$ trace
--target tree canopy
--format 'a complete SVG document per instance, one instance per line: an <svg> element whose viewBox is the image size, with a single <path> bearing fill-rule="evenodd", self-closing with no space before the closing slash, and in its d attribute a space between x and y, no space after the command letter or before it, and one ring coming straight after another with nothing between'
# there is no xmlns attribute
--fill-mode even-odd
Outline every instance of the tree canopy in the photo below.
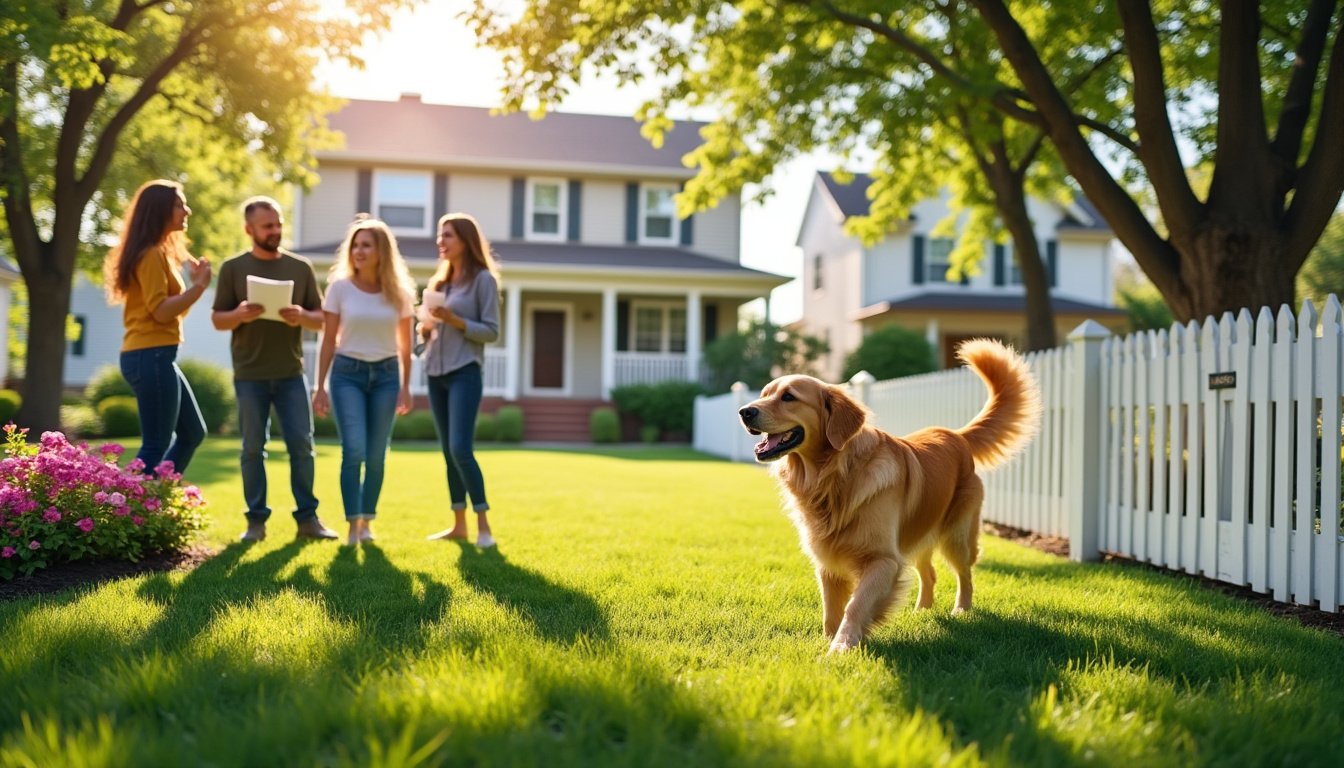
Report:
<svg viewBox="0 0 1344 768"><path fill-rule="evenodd" d="M959 206L971 211L958 251L958 265L995 225L986 201L994 196L971 148L944 140L962 122L981 140L1013 136L1016 147L1030 147L1039 131L1052 145L1044 162L1028 166L1025 182L1054 197L1065 171L1094 203L1181 320L1243 306L1292 301L1294 277L1344 191L1344 50L1339 41L1344 14L1336 0L1188 3L1171 0L1119 0L1115 4L1065 0L1045 4L996 0L931 0L894 4L871 0L687 1L629 5L566 0L529 0L519 16L502 17L479 0L471 20L486 41L505 52L509 74L506 105L533 110L551 107L592 70L611 70L628 82L654 77L666 86L638 115L653 140L671 125L666 113L672 105L716 105L721 114L702 132L706 143L687 159L699 169L679 202L686 212L767 176L778 161L822 145L847 156L871 145L879 158L870 222L858 224L862 233L900 225L911 204L948 182ZM1206 166L1212 181L1204 197L1192 190L1186 170Z"/></svg>
<svg viewBox="0 0 1344 768"><path fill-rule="evenodd" d="M184 182L194 209L192 233L197 245L221 253L237 230L236 192L270 192L283 181L310 182L313 148L332 139L323 119L339 102L314 90L312 75L320 55L355 60L354 50L367 32L387 27L390 13L411 0L350 0L341 16L323 17L310 0L97 0L87 3L41 0L9 2L0 25L0 189L8 251L18 262L30 300L23 423L41 429L58 427L64 346L63 329L78 260L96 261L131 191L148 178L163 176Z"/></svg>

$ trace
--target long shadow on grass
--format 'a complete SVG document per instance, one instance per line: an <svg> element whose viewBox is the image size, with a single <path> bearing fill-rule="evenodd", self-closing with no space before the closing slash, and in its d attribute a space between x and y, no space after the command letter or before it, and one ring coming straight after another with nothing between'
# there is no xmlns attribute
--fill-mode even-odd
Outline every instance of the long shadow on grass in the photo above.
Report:
<svg viewBox="0 0 1344 768"><path fill-rule="evenodd" d="M1338 639L1323 633L1303 633L1295 626L1217 595L1152 573L1134 571L1116 585L1112 566L1079 566L1065 562L1028 566L986 562L976 570L1023 578L1022 602L1000 608L981 601L971 614L950 617L941 603L927 632L898 635L879 630L868 644L869 651L882 660L901 683L896 696L904 709L922 708L950 725L960 745L979 744L983 754L1006 753L1011 763L1071 765L1087 762L1085 755L1036 727L1039 703L1051 685L1066 691L1067 677L1080 670L1108 670L1120 677L1131 674L1204 702L1208 710L1172 715L1189 719L1187 726L1198 732L1200 717L1216 711L1226 731L1252 733L1264 728L1253 708L1224 707L1218 699L1248 677L1319 682L1337 675ZM1149 618L1117 617L1113 602L1095 591L1098 584L1111 584L1147 607ZM1065 604L1032 601L1031 587L1049 582L1075 589L1079 597ZM1310 720L1316 708L1344 706L1344 696L1325 703L1301 694L1276 704ZM1286 749L1311 745L1312 735L1277 734ZM897 612L889 622L916 621L908 612ZM1106 579L1091 580L1099 568L1112 568Z"/></svg>
<svg viewBox="0 0 1344 768"><path fill-rule="evenodd" d="M531 624L538 635L550 641L571 644L580 639L603 640L609 638L609 627L606 617L596 602L587 594L552 582L540 574L509 562L496 546L481 550L459 541L462 550L459 567L465 580L476 589L489 594L499 603L517 611Z"/></svg>

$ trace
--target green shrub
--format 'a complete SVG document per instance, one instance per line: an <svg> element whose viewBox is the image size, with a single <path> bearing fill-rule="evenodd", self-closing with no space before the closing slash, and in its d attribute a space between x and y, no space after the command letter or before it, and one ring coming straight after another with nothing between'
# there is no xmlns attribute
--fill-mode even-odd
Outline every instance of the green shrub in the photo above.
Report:
<svg viewBox="0 0 1344 768"><path fill-rule="evenodd" d="M22 402L22 396L17 392L10 389L0 389L0 425L11 421L21 406Z"/></svg>
<svg viewBox="0 0 1344 768"><path fill-rule="evenodd" d="M614 443L620 440L620 424L618 415L614 408L608 407L600 407L591 412L590 419L590 437L594 443Z"/></svg>
<svg viewBox="0 0 1344 768"><path fill-rule="evenodd" d="M140 436L140 426L137 403L134 397L122 395L115 395L104 399L98 404L96 409L102 423L104 436L117 438Z"/></svg>
<svg viewBox="0 0 1344 768"><path fill-rule="evenodd" d="M497 428L498 432L497 437L501 442L517 443L522 441L523 433L523 410L517 405L507 405L501 407L496 414Z"/></svg>
<svg viewBox="0 0 1344 768"><path fill-rule="evenodd" d="M314 416L314 437L338 437L339 433L333 417L329 415L327 416Z"/></svg>
<svg viewBox="0 0 1344 768"><path fill-rule="evenodd" d="M629 385L613 389L611 395L620 412L632 414L644 425L657 427L660 432L689 435L694 421L694 398L704 392L701 386L693 382L669 380L655 384Z"/></svg>
<svg viewBox="0 0 1344 768"><path fill-rule="evenodd" d="M119 366L115 364L106 364L97 370L87 384L84 391L85 399L89 405L96 407L104 400L113 396L133 396L134 392L121 374Z"/></svg>
<svg viewBox="0 0 1344 768"><path fill-rule="evenodd" d="M60 422L65 433L68 437L85 439L103 436L103 423L97 412L93 407L83 403L70 405L61 405L60 410Z"/></svg>
<svg viewBox="0 0 1344 768"><path fill-rule="evenodd" d="M432 414L425 410L412 412L398 417L393 428L393 440L414 440L418 441L433 440L437 439L437 434Z"/></svg>
<svg viewBox="0 0 1344 768"><path fill-rule="evenodd" d="M889 325L873 331L865 337L858 348L847 357L844 368L843 379L848 380L860 371L866 370L879 381L930 372L937 368L932 347L922 333L897 325Z"/></svg>
<svg viewBox="0 0 1344 768"><path fill-rule="evenodd" d="M231 371L224 367L200 360L189 359L180 362L179 366L192 389L208 432L212 434L220 434L225 428L233 426L236 400Z"/></svg>
<svg viewBox="0 0 1344 768"><path fill-rule="evenodd" d="M493 414L482 413L478 415L474 435L474 439L479 442L492 442L498 439L498 418Z"/></svg>
<svg viewBox="0 0 1344 768"><path fill-rule="evenodd" d="M661 433L658 426L651 424L644 424L640 429L640 438L643 443L656 443L659 439Z"/></svg>

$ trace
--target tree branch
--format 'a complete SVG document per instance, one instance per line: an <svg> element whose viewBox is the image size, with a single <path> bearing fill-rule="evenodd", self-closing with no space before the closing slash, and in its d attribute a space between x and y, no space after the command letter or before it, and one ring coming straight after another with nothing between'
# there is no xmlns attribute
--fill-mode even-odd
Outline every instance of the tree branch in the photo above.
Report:
<svg viewBox="0 0 1344 768"><path fill-rule="evenodd" d="M1147 173L1173 239L1181 240L1190 237L1202 216L1202 207L1191 189L1175 139L1174 131L1167 110L1168 106L1159 38L1147 0L1120 0L1117 4L1134 81L1133 97L1136 130L1142 145L1141 161Z"/></svg>
<svg viewBox="0 0 1344 768"><path fill-rule="evenodd" d="M1331 217L1344 189L1344 143L1339 137L1344 135L1344 18L1340 19L1326 74L1326 80L1322 92L1322 107L1312 147L1300 170L1298 182L1283 222L1285 258L1289 259L1286 267L1299 268Z"/></svg>
<svg viewBox="0 0 1344 768"><path fill-rule="evenodd" d="M8 62L0 73L4 85L0 90L9 102L0 114L0 169L3 169L4 211L9 234L14 246L14 252L22 273L34 274L41 269L41 240L33 214L29 185L22 159L22 145L17 123L19 115L17 74L18 62Z"/></svg>
<svg viewBox="0 0 1344 768"><path fill-rule="evenodd" d="M1029 38L1001 0L971 0L996 36L1004 53L1045 121L1045 130L1068 170L1148 275L1166 296L1189 294L1180 279L1180 263L1176 250L1158 234L1135 202L1097 158L1078 127L1077 118L1045 67Z"/></svg>
<svg viewBox="0 0 1344 768"><path fill-rule="evenodd" d="M1314 0L1309 10L1295 54L1295 61L1272 144L1272 151L1292 168L1296 168L1304 132L1312 110L1315 81L1329 33L1330 23L1336 0Z"/></svg>

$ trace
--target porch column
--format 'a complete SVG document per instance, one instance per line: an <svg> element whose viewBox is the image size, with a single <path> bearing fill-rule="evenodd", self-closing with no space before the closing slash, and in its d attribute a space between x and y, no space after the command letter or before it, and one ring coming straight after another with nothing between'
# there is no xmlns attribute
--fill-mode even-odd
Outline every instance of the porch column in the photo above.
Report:
<svg viewBox="0 0 1344 768"><path fill-rule="evenodd" d="M686 332L687 380L693 382L700 382L700 363L703 334L702 329L702 318L701 293L697 290L693 290L687 293L687 308L686 313L687 323Z"/></svg>
<svg viewBox="0 0 1344 768"><path fill-rule="evenodd" d="M511 282L507 287L505 303L505 346L506 354L505 389L504 398L509 401L515 401L519 398L520 386L521 356L523 352L521 346L521 286Z"/></svg>
<svg viewBox="0 0 1344 768"><path fill-rule="evenodd" d="M939 351L939 324L936 318L930 318L926 324L926 339L937 355Z"/></svg>
<svg viewBox="0 0 1344 768"><path fill-rule="evenodd" d="M615 288L607 288L603 290L602 301L601 338L601 395L604 400L610 398L610 393L615 385L615 359L617 332L617 297Z"/></svg>

